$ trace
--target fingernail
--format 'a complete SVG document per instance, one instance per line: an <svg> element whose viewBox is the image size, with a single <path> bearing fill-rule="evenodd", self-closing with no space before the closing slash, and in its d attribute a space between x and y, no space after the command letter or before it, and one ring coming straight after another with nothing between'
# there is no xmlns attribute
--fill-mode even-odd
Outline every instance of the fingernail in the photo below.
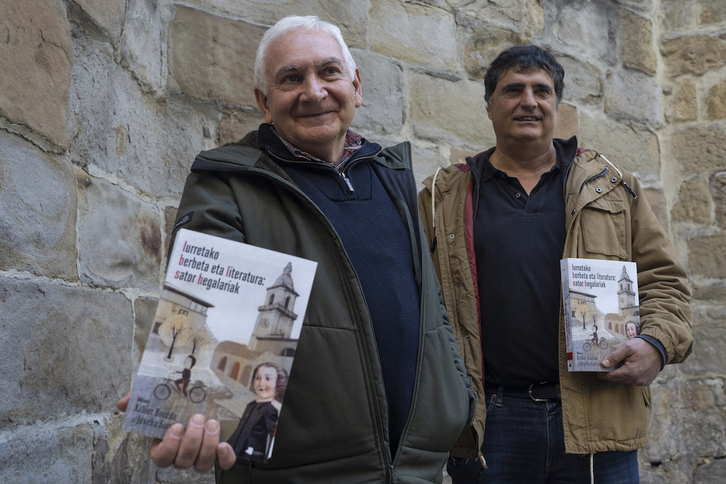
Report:
<svg viewBox="0 0 726 484"><path fill-rule="evenodd" d="M611 363L610 363L609 359L605 358L602 362L602 365L606 367L609 367Z"/></svg>
<svg viewBox="0 0 726 484"><path fill-rule="evenodd" d="M184 430L183 426L178 423L176 423L170 427L170 435L176 438L181 438L183 434Z"/></svg>
<svg viewBox="0 0 726 484"><path fill-rule="evenodd" d="M205 421L205 417L201 414L195 414L190 420L190 424L192 424L198 427L202 427L204 425Z"/></svg>
<svg viewBox="0 0 726 484"><path fill-rule="evenodd" d="M213 420L209 420L206 424L205 428L207 433L213 434L219 431L220 426L219 425L217 421Z"/></svg>

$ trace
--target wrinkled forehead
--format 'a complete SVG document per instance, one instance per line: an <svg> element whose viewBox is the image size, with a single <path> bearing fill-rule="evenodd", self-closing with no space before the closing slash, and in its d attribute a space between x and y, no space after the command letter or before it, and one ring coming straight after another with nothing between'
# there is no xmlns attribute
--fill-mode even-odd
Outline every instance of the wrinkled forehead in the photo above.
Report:
<svg viewBox="0 0 726 484"><path fill-rule="evenodd" d="M318 65L323 62L334 60L344 66L344 57L340 46L334 37L322 31L298 29L286 33L273 41L268 48L265 58L265 70L268 76L272 75L280 69L313 65Z"/></svg>

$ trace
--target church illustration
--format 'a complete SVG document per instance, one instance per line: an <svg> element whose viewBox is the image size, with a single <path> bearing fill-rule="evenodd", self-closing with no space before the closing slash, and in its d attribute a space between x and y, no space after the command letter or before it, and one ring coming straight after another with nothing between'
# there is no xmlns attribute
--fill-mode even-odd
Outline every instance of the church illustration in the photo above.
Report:
<svg viewBox="0 0 726 484"><path fill-rule="evenodd" d="M299 294L295 291L292 276L292 264L288 263L283 272L266 291L265 299L259 307L256 322L249 343L245 345L230 341L223 341L215 348L211 364L212 369L222 382L236 392L247 393L252 385L251 376L255 367L261 363L268 362L277 363L289 373L296 348L298 340L291 337L293 326L298 316L294 311L295 303Z"/></svg>

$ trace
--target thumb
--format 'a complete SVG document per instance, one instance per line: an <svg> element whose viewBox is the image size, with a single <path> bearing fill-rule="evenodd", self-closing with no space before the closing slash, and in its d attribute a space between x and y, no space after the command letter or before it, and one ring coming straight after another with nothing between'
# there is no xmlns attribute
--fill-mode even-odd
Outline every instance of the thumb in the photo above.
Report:
<svg viewBox="0 0 726 484"><path fill-rule="evenodd" d="M616 365L621 361L627 356L627 347L623 347L619 348L608 355L601 362L602 366L608 368L612 366Z"/></svg>

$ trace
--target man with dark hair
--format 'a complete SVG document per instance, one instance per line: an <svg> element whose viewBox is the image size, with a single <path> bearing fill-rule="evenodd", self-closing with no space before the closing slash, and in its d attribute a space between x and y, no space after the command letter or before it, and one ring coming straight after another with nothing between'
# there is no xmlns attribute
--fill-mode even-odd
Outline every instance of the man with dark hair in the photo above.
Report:
<svg viewBox="0 0 726 484"><path fill-rule="evenodd" d="M264 464L235 455L228 442L220 442L219 423L195 414L185 431L181 424L172 425L164 438L152 445L152 458L157 465L210 469L217 460L217 483L288 483L355 482L440 483L449 448L473 418L476 401L441 300L433 266L427 254L420 225L408 142L385 149L349 130L356 108L362 104L361 76L338 28L315 17L286 17L265 33L257 53L255 97L266 122L238 142L202 153L195 159L180 202L177 226L206 233L316 261L318 265L276 431L274 453Z"/></svg>
<svg viewBox="0 0 726 484"><path fill-rule="evenodd" d="M419 195L419 206L450 319L474 386L487 403L478 406L474 425L461 435L446 466L454 483L574 483L591 482L621 484L638 482L637 448L646 445L650 411L650 385L665 364L682 362L692 350L691 317L686 273L676 257L673 246L648 205L638 181L631 174L609 162L602 154L578 148L576 137L566 140L553 138L564 85L564 70L551 53L534 46L517 46L502 52L492 63L485 78L487 108L496 136L496 146L457 165L436 171ZM613 372L593 373L567 371L559 261L568 257L632 261L637 262L642 332L601 361L604 367L618 367Z"/></svg>

